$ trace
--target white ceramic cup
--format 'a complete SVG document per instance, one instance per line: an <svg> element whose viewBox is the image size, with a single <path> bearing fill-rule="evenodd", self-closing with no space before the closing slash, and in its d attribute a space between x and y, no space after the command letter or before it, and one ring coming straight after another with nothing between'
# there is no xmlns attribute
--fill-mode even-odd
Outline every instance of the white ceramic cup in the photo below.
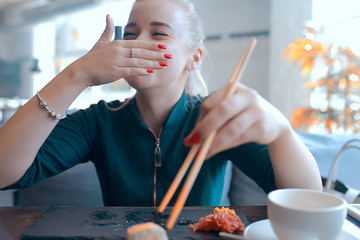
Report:
<svg viewBox="0 0 360 240"><path fill-rule="evenodd" d="M274 231L279 240L329 240L336 239L342 230L342 226L346 217L347 213L346 201L339 197L329 193L304 189L281 189L270 192L268 195L268 218L269 218Z"/></svg>

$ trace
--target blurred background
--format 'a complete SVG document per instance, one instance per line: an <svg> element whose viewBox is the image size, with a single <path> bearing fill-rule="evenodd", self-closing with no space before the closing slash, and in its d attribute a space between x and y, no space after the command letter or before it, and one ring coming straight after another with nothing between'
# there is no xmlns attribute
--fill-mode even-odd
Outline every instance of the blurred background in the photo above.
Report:
<svg viewBox="0 0 360 240"><path fill-rule="evenodd" d="M205 42L209 55L203 70L210 91L216 90L225 84L250 38L254 36L258 38L258 42L241 82L255 89L275 106L300 130L318 133L355 133L359 131L360 111L359 83L360 69L359 57L360 53L360 2L356 0L192 0L204 24L207 37ZM89 51L104 30L106 14L110 14L117 26L125 26L134 0L0 0L0 126L23 104L69 64ZM125 82L119 81L108 85L90 88L84 91L72 105L72 109L84 108L102 99L109 100L125 98L135 93Z"/></svg>
<svg viewBox="0 0 360 240"><path fill-rule="evenodd" d="M289 119L295 108L304 107L308 104L307 100L310 90L305 88L307 77L301 76L301 67L285 59L283 52L287 46L297 39L305 38L304 27L310 25L322 30L318 37L324 45L331 44L349 47L356 55L360 52L360 35L358 28L360 21L360 2L355 0L302 0L191 0L195 5L198 12L203 21L207 35L206 46L209 53L210 63L204 67L204 73L210 90L214 90L224 85L251 36L256 36L259 41L242 81L259 92L264 97L280 109ZM126 25L128 14L134 0L0 0L0 90L1 104L15 107L31 97L66 66L90 50L101 34L104 28L106 14L110 14L118 26ZM75 102L71 108L83 108L100 99L122 99L132 94L124 83L118 82L111 85L87 89ZM2 112L0 118L0 122L4 121L11 113ZM11 101L15 98L22 101Z"/></svg>

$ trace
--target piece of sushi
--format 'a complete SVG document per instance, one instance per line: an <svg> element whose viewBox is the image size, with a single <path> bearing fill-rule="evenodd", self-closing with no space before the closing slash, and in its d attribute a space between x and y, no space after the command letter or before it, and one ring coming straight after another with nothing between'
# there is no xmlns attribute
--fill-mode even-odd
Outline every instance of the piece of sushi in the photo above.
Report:
<svg viewBox="0 0 360 240"><path fill-rule="evenodd" d="M152 222L148 222L139 224L132 226L127 229L127 239L130 240L168 240L168 238L167 233L165 229L159 225Z"/></svg>

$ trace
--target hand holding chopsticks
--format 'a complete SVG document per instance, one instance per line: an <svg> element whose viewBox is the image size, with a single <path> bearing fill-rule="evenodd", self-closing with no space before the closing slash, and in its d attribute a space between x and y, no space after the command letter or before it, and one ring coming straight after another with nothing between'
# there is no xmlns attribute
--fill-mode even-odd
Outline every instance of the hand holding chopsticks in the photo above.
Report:
<svg viewBox="0 0 360 240"><path fill-rule="evenodd" d="M214 129L210 134L205 140L202 145L198 144L193 145L193 146L179 171L160 205L158 211L163 212L177 188L196 154L197 152L197 156L193 165L180 193L172 211L168 220L167 225L167 229L172 229L183 207L195 181L202 166L211 145L216 135L216 131ZM253 50L256 43L256 39L252 38L245 50L228 82L225 97L226 98L232 95L235 89L237 83L241 77L244 71L246 65Z"/></svg>

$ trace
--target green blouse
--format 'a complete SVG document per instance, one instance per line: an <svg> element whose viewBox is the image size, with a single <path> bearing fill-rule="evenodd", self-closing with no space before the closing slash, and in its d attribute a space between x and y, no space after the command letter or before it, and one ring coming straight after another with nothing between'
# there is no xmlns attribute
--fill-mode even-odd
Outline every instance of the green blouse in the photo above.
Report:
<svg viewBox="0 0 360 240"><path fill-rule="evenodd" d="M124 102L114 101L107 104L103 101L92 105L87 109L78 111L60 120L37 154L36 159L19 182L10 188L24 188L51 176L55 175L80 163L92 161L96 168L102 190L103 199L106 206L154 206L154 176L155 172L154 157L157 142L156 138L142 120L137 110L135 97L119 110L110 110L107 106L114 108L121 106ZM249 143L218 154L205 162L189 195L186 205L203 205L214 206L220 203L224 182L225 169L227 160L231 160L233 163L267 192L275 189L275 183L273 171L268 152L267 146ZM184 93L179 101L169 114L163 125L159 145L161 152L160 160L162 165L156 168L156 204L159 204L184 160L190 148L183 145L182 141L194 127L200 110L201 100L190 97ZM173 205L178 194L178 190L169 205Z"/></svg>

